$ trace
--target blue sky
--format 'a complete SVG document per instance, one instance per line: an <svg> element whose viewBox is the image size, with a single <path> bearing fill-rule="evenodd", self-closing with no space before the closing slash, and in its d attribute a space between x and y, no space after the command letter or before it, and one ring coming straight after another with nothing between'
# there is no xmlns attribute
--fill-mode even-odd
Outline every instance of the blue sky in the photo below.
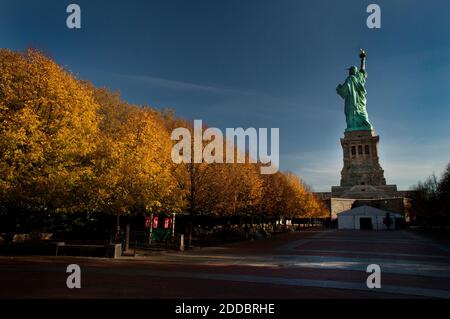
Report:
<svg viewBox="0 0 450 319"><path fill-rule="evenodd" d="M440 174L450 159L450 1L410 1L239 0L216 1L212 0L86 1L47 1L0 0L0 46L21 51L30 46L41 49L79 77L121 92L124 99L133 103L172 108L181 116L191 119L200 119L215 127L280 127L280 169L296 172L317 191L326 191L339 184L342 161L340 142L345 126L343 102L335 92L335 86L345 80L347 67L358 63L358 49L363 46L368 52L367 64L368 76L367 82L369 118L380 136L380 158L387 182L405 189L434 172ZM66 6L71 3L80 4L82 12L82 30L66 29ZM381 6L382 29L368 29L366 25L366 6L375 2Z"/></svg>

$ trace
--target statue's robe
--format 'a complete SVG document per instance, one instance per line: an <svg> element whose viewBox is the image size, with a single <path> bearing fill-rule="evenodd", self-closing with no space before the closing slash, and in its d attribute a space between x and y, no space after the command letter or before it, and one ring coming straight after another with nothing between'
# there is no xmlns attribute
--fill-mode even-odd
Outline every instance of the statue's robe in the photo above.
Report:
<svg viewBox="0 0 450 319"><path fill-rule="evenodd" d="M345 111L347 126L346 131L363 130L371 130L372 126L369 121L366 106L366 90L364 86L366 81L367 73L364 71L359 71L354 75L349 75L343 85L339 84L336 89L337 93L345 100Z"/></svg>

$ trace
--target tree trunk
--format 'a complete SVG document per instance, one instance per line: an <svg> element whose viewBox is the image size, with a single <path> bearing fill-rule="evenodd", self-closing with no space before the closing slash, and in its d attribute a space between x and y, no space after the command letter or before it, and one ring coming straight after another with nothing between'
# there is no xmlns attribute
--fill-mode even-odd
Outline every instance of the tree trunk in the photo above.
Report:
<svg viewBox="0 0 450 319"><path fill-rule="evenodd" d="M116 224L115 241L116 243L120 243L120 214L117 214L116 217Z"/></svg>
<svg viewBox="0 0 450 319"><path fill-rule="evenodd" d="M248 230L249 230L248 228L247 217L244 217L244 233L245 239L248 239L249 235L248 237L249 233Z"/></svg>
<svg viewBox="0 0 450 319"><path fill-rule="evenodd" d="M189 219L188 234L187 247L191 247L192 246L193 226L194 228L193 223L194 215L196 207L196 187L195 170L195 166L192 162L189 167L190 186L189 201Z"/></svg>
<svg viewBox="0 0 450 319"><path fill-rule="evenodd" d="M15 235L14 226L12 226L13 223L8 220L7 223L7 228L4 239L6 244L10 244L13 243L14 235ZM7 219L9 218L8 216Z"/></svg>
<svg viewBox="0 0 450 319"><path fill-rule="evenodd" d="M129 250L130 234L130 226L128 222L126 226L125 241L125 246L124 250L127 251Z"/></svg>
<svg viewBox="0 0 450 319"><path fill-rule="evenodd" d="M193 228L193 216L191 213L190 218L188 229L188 241L187 246L190 247L192 246L192 242Z"/></svg>
<svg viewBox="0 0 450 319"><path fill-rule="evenodd" d="M16 231L16 226L19 222L20 223L18 218L19 212L19 208L18 208L13 205L7 205L6 212L5 235L4 237L5 243L9 244L13 243L13 241Z"/></svg>
<svg viewBox="0 0 450 319"><path fill-rule="evenodd" d="M226 241L227 237L231 227L230 226L230 220L228 216L226 216L225 219L223 226L221 238L222 238L222 241Z"/></svg>

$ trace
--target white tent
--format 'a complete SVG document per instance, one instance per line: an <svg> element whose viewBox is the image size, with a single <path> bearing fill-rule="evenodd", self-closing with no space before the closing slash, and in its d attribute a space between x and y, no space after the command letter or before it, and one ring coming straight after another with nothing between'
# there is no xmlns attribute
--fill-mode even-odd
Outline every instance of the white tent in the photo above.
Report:
<svg viewBox="0 0 450 319"><path fill-rule="evenodd" d="M390 212L373 207L365 205L358 207L338 213L338 229L369 229L380 230L387 229L387 226L383 222L388 213L392 221L391 229L396 229L396 223L399 222L399 219L404 219L404 217L397 213Z"/></svg>

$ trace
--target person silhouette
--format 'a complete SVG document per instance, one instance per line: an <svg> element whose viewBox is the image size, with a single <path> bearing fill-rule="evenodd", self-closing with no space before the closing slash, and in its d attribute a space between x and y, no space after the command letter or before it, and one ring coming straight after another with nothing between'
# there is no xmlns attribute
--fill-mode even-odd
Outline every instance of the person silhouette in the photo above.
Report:
<svg viewBox="0 0 450 319"><path fill-rule="evenodd" d="M386 227L389 230L391 226L393 223L393 221L391 217L390 218L390 213L387 212L385 218L383 219L383 223Z"/></svg>

